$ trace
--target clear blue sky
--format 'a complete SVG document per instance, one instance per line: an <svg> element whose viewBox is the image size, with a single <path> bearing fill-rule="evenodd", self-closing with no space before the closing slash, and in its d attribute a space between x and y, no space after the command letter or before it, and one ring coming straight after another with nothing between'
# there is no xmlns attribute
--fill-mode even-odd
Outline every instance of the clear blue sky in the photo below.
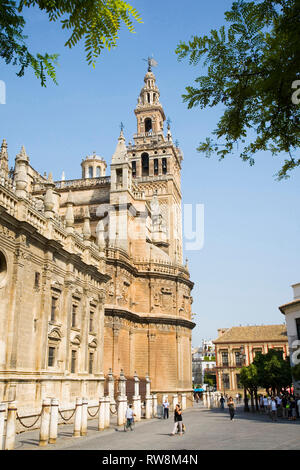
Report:
<svg viewBox="0 0 300 470"><path fill-rule="evenodd" d="M7 104L0 105L1 125L0 139L7 138L11 164L24 143L32 165L42 173L52 171L55 179L60 179L63 169L67 179L81 177L80 160L95 151L109 162L116 145L120 122L124 123L127 143L137 128L133 111L143 82L146 66L142 59L153 54L158 63L155 73L166 115L171 117L173 138L178 139L184 154L182 177L183 203L202 203L205 207L205 242L202 250L187 253L191 277L195 284L193 292L196 327L193 334L193 346L198 345L202 338L216 338L218 328L250 324L279 324L285 320L277 307L292 299L291 284L300 281L300 264L299 241L300 230L299 203L299 170L294 171L290 180L277 182L273 176L279 170L281 159L266 155L257 155L255 167L251 167L234 156L220 163L216 158L207 159L196 152L196 147L215 127L220 112L216 110L188 110L180 97L186 87L202 72L185 62L179 63L174 51L180 40L188 40L192 34L203 34L224 24L224 11L230 7L232 0L188 0L184 1L174 0L131 1L141 14L145 24L136 25L136 35L122 30L118 47L113 51L105 51L94 70L86 64L82 45L71 50L62 47L68 35L60 30L59 25L51 24L41 12L32 10L26 15L29 42L33 51L59 53L58 86L50 84L42 89L30 70L21 78L16 77L14 68L1 64L0 80L5 80L7 89Z"/></svg>

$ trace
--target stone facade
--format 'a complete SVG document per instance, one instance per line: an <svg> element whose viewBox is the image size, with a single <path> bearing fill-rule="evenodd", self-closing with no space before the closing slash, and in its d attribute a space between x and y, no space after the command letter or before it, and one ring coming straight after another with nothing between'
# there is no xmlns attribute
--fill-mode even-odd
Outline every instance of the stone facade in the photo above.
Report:
<svg viewBox="0 0 300 470"><path fill-rule="evenodd" d="M286 325L263 325L261 326L246 326L218 329L219 337L213 341L215 345L217 380L217 390L229 394L243 391L243 387L239 383L239 370L243 365L248 366L253 360L257 352L267 353L269 349L277 349L282 351L285 358L289 353Z"/></svg>
<svg viewBox="0 0 300 470"><path fill-rule="evenodd" d="M287 331L289 348L290 352L290 362L292 367L299 364L300 358L300 283L292 285L294 297L292 301L279 307L279 309L285 316ZM293 380L294 387L297 394L300 395L300 381Z"/></svg>
<svg viewBox="0 0 300 470"><path fill-rule="evenodd" d="M183 153L173 144L170 126L164 136L164 115L154 74L148 70L135 112L137 119L137 131L133 143L126 144L122 130L111 163L111 176L106 176L106 162L95 154L81 161L82 179L53 181L51 174L42 176L30 166L24 147L16 158L14 171L8 171L7 142L2 143L0 165L0 332L0 401L16 399L21 407L40 406L41 398L54 396L65 403L71 402L78 395L93 399L102 395L109 369L116 378L123 370L127 380L134 380L135 371L142 380L149 374L152 393L157 393L160 401L164 393L192 393L191 349L192 311L191 282L187 266L182 263L181 207L180 172Z"/></svg>

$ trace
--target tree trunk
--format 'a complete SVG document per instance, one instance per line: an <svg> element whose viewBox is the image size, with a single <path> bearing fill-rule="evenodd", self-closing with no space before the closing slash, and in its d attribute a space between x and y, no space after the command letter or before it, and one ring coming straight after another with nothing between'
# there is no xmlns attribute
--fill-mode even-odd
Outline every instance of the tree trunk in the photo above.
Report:
<svg viewBox="0 0 300 470"><path fill-rule="evenodd" d="M256 411L259 411L259 406L258 401L257 390L256 388L254 392L255 396L255 401L256 407Z"/></svg>
<svg viewBox="0 0 300 470"><path fill-rule="evenodd" d="M250 393L251 401L251 412L253 412L253 414L255 410L254 407L254 400L253 391L252 389Z"/></svg>

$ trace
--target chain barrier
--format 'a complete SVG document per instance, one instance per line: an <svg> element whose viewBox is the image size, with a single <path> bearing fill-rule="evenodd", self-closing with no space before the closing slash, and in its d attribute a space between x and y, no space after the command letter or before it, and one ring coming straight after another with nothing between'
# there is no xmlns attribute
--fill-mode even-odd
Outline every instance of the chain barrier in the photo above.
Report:
<svg viewBox="0 0 300 470"><path fill-rule="evenodd" d="M97 409L95 414L90 413L89 409L87 409L87 412L90 417L95 418L98 413L100 409L100 403Z"/></svg>
<svg viewBox="0 0 300 470"><path fill-rule="evenodd" d="M117 414L117 407L114 412L111 408L112 404L111 406L110 404L110 411L113 415ZM112 405L114 406L116 407L116 405Z"/></svg>
<svg viewBox="0 0 300 470"><path fill-rule="evenodd" d="M36 415L30 416L25 417L27 416L25 416L21 418L18 414L17 412L16 417L18 421L19 421L22 426L28 429L29 429L36 425L36 424L40 418L41 416L41 412L37 417L37 418L33 424L29 425L29 426L24 424L22 421L22 419L31 418L35 416Z"/></svg>
<svg viewBox="0 0 300 470"><path fill-rule="evenodd" d="M63 421L67 422L74 416L76 409L76 407L73 411L73 412L69 418L65 418L62 414L62 413L59 409L58 411L60 415L63 420ZM67 410L70 411L72 410Z"/></svg>

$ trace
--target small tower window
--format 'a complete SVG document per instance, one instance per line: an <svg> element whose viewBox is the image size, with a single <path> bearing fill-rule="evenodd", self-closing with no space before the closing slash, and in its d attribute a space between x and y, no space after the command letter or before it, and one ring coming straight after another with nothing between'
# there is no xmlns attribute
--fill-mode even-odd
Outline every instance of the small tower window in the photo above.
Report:
<svg viewBox="0 0 300 470"><path fill-rule="evenodd" d="M132 176L135 177L136 177L136 161L133 161L132 164Z"/></svg>
<svg viewBox="0 0 300 470"><path fill-rule="evenodd" d="M167 160L166 158L162 158L162 173L165 174L167 173Z"/></svg>
<svg viewBox="0 0 300 470"><path fill-rule="evenodd" d="M145 132L148 132L152 130L152 122L151 118L146 118L145 121Z"/></svg>
<svg viewBox="0 0 300 470"><path fill-rule="evenodd" d="M116 180L117 186L122 186L122 169L117 169L116 172Z"/></svg>
<svg viewBox="0 0 300 470"><path fill-rule="evenodd" d="M89 178L93 178L93 168L91 165L88 170L89 170L89 174L88 172L89 175Z"/></svg>
<svg viewBox="0 0 300 470"><path fill-rule="evenodd" d="M143 153L141 157L142 159L142 176L148 176L149 174L149 155L147 153Z"/></svg>
<svg viewBox="0 0 300 470"><path fill-rule="evenodd" d="M154 159L154 175L158 175L158 159Z"/></svg>
<svg viewBox="0 0 300 470"><path fill-rule="evenodd" d="M101 176L100 172L100 168L99 165L96 169L96 177L100 177Z"/></svg>
<svg viewBox="0 0 300 470"><path fill-rule="evenodd" d="M150 93L147 93L148 104L149 102L150 104Z"/></svg>

